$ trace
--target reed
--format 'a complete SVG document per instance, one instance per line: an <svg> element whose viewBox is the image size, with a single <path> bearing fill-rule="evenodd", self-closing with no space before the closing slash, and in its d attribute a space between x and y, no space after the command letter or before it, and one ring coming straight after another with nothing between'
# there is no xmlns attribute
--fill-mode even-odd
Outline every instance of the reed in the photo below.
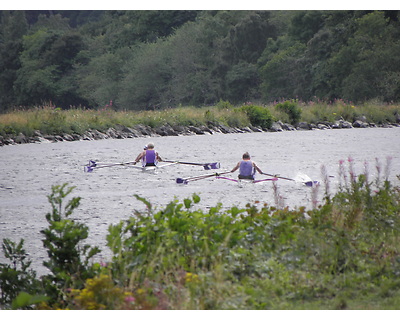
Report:
<svg viewBox="0 0 400 320"><path fill-rule="evenodd" d="M212 124L216 125L220 124L232 127L245 127L252 124L243 106L234 107L227 102L223 103L219 102L216 106L204 107L182 106L167 109L150 111L137 111L115 110L110 106L97 109L73 108L66 110L62 110L50 104L27 109L21 108L0 115L0 135L4 136L22 133L27 136L32 136L35 130L39 130L43 134L53 134L74 133L81 134L90 129L105 130L120 125L131 127L138 124L148 125L153 128L165 125L178 126L187 126L191 125L198 126ZM332 102L308 102L294 101L301 112L300 122L314 123L326 121L331 122L342 119L352 122L358 119L364 119L368 122L377 124L394 123L399 120L400 110L400 104L385 104L373 101L360 105L356 105L340 100ZM268 109L271 120L280 120L286 123L291 123L290 115L275 107L277 104L270 104L262 107ZM262 108L261 104L256 108Z"/></svg>

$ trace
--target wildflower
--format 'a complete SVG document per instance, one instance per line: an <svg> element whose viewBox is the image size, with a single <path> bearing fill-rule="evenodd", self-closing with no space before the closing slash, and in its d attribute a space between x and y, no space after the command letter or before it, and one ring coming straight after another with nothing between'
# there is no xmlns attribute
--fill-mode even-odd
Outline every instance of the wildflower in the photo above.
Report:
<svg viewBox="0 0 400 320"><path fill-rule="evenodd" d="M135 298L131 296L127 296L126 298L125 296L125 300L124 298L125 302L129 302L127 303L131 302L134 302L135 300Z"/></svg>
<svg viewBox="0 0 400 320"><path fill-rule="evenodd" d="M145 290L140 288L139 289L138 288L136 292L138 293L136 294L141 294L145 293Z"/></svg>
<svg viewBox="0 0 400 320"><path fill-rule="evenodd" d="M199 282L199 280L198 275L190 273L189 271L188 273L186 273L185 277L185 281L186 283L193 282L191 283Z"/></svg>

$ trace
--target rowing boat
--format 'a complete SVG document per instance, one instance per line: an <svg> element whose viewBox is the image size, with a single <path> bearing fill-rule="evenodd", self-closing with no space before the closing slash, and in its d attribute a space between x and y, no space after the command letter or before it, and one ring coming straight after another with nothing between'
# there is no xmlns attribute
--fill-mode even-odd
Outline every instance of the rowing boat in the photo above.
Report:
<svg viewBox="0 0 400 320"><path fill-rule="evenodd" d="M275 177L273 178L261 179L257 180L245 179L236 179L225 177L219 176L215 177L218 179L222 179L238 183L239 187L243 187L246 184L252 184L264 182L269 181L276 181L279 179Z"/></svg>
<svg viewBox="0 0 400 320"><path fill-rule="evenodd" d="M138 169L144 172L156 172L158 168L159 169L176 164L178 163L168 163L166 164L159 165L158 163L156 166L134 166L136 165L128 166L131 168Z"/></svg>
<svg viewBox="0 0 400 320"><path fill-rule="evenodd" d="M137 166L133 164L135 162L115 163L98 163L92 160L90 160L88 164L84 167L84 171L89 173L94 171L92 170L102 168L117 166L122 166L131 168L138 169L144 172L148 171L150 172L154 172L158 169L168 166L173 165L178 163L174 162L176 163L169 163L160 165L152 166Z"/></svg>

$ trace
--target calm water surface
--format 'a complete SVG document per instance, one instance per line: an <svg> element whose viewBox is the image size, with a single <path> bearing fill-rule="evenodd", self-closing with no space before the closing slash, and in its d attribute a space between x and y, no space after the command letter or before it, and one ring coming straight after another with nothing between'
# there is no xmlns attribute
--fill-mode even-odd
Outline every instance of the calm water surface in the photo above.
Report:
<svg viewBox="0 0 400 320"><path fill-rule="evenodd" d="M121 166L97 169L92 173L85 173L83 167L91 159L100 162L115 163L132 161L148 142L154 142L157 150L164 159L192 162L221 162L221 168L218 172L229 170L240 160L243 153L248 151L253 159L264 172L294 179L298 182L278 180L277 187L284 205L292 208L301 206L312 207L312 190L301 183L301 177L322 181L321 166L325 166L329 177L329 186L331 194L337 190L339 161L352 157L356 174L364 172L365 162L369 169L371 182L377 175L375 167L377 158L384 169L388 156L391 160L389 179L398 185L396 175L400 174L400 128L371 128L359 129L324 130L269 133L222 134L195 136L163 137L33 144L0 147L0 240L7 237L15 241L25 238L25 248L33 262L32 266L40 274L47 272L41 263L48 258L42 243L41 230L48 226L44 215L52 210L47 198L51 191L51 186L66 183L76 187L72 195L82 197L81 204L72 217L88 226L90 230L88 243L99 246L103 253L97 258L107 260L108 252L105 239L108 226L130 217L134 210L144 210L145 206L132 195L136 194L149 200L156 208L160 208L176 198L180 200L197 193L202 198L198 206L206 210L220 202L224 208L260 201L257 205L261 206L265 203L276 205L272 182L248 184L241 188L234 182L209 178L182 185L175 182L177 177L185 178L210 173L200 166L178 165L169 166L152 173ZM322 199L325 188L324 184L319 188L318 199ZM6 261L1 251L0 263ZM234 173L227 176L234 178L238 175Z"/></svg>

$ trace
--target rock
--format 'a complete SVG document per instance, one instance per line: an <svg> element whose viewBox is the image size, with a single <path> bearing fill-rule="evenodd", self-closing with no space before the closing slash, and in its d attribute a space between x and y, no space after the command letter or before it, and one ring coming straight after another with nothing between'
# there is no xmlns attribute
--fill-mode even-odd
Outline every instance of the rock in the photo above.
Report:
<svg viewBox="0 0 400 320"><path fill-rule="evenodd" d="M349 122L344 120L340 120L341 129L342 128L353 128L352 124Z"/></svg>
<svg viewBox="0 0 400 320"><path fill-rule="evenodd" d="M323 130L329 129L331 128L326 125L322 123L318 123L317 126L318 129Z"/></svg>
<svg viewBox="0 0 400 320"><path fill-rule="evenodd" d="M66 141L72 141L76 140L71 136L73 135L67 134L63 134L63 139Z"/></svg>
<svg viewBox="0 0 400 320"><path fill-rule="evenodd" d="M341 127L341 123L339 121L335 121L332 125L332 127L331 125L332 129L340 129Z"/></svg>
<svg viewBox="0 0 400 320"><path fill-rule="evenodd" d="M169 125L164 125L160 127L155 129L155 132L160 135L163 136L178 136L179 134Z"/></svg>
<svg viewBox="0 0 400 320"><path fill-rule="evenodd" d="M309 124L305 122L301 122L297 125L297 129L300 130L311 130L311 128Z"/></svg>
<svg viewBox="0 0 400 320"><path fill-rule="evenodd" d="M75 133L71 134L75 141L78 141L82 139L83 138L79 135Z"/></svg>
<svg viewBox="0 0 400 320"><path fill-rule="evenodd" d="M93 134L89 131L85 132L82 136L82 140L94 140Z"/></svg>
<svg viewBox="0 0 400 320"><path fill-rule="evenodd" d="M355 122L354 120L353 127L358 128L366 128L370 125L368 123L364 122L361 120L356 120Z"/></svg>
<svg viewBox="0 0 400 320"><path fill-rule="evenodd" d="M91 137L95 140L108 139L109 137L110 136L97 130L90 130Z"/></svg>
<svg viewBox="0 0 400 320"><path fill-rule="evenodd" d="M57 142L57 138L53 135L44 135L43 138L52 142Z"/></svg>
<svg viewBox="0 0 400 320"><path fill-rule="evenodd" d="M34 130L33 136L36 137L43 137L42 133L38 130Z"/></svg>
<svg viewBox="0 0 400 320"><path fill-rule="evenodd" d="M283 130L288 131L294 131L297 129L294 126L288 123L283 123L279 121Z"/></svg>
<svg viewBox="0 0 400 320"><path fill-rule="evenodd" d="M200 128L193 126L188 126L188 129L192 132L199 135L203 135L204 133Z"/></svg>
<svg viewBox="0 0 400 320"><path fill-rule="evenodd" d="M260 127L256 127L251 125L248 127L254 132L263 132L263 131Z"/></svg>
<svg viewBox="0 0 400 320"><path fill-rule="evenodd" d="M55 142L59 142L64 141L63 137L59 135L55 135L54 138L55 138Z"/></svg>
<svg viewBox="0 0 400 320"><path fill-rule="evenodd" d="M147 136L151 136L152 134L152 130L149 126L141 125L135 125L134 128L136 130L142 134L142 135Z"/></svg>
<svg viewBox="0 0 400 320"><path fill-rule="evenodd" d="M125 137L123 133L119 131L118 131L114 128L109 128L105 133L105 134L114 139L123 139Z"/></svg>
<svg viewBox="0 0 400 320"><path fill-rule="evenodd" d="M245 127L240 129L244 132L246 132L251 133L252 131L249 127Z"/></svg>
<svg viewBox="0 0 400 320"><path fill-rule="evenodd" d="M28 141L28 140L24 134L23 133L19 133L17 137L14 138L14 140L17 144L21 144L29 142Z"/></svg>
<svg viewBox="0 0 400 320"><path fill-rule="evenodd" d="M208 128L207 126L203 125L198 128L203 131L205 133L213 134L213 131Z"/></svg>
<svg viewBox="0 0 400 320"><path fill-rule="evenodd" d="M360 121L364 123L367 123L367 119L365 115L360 115L355 118L356 121Z"/></svg>
<svg viewBox="0 0 400 320"><path fill-rule="evenodd" d="M116 129L117 135L121 136L123 138L132 138L139 137L139 133L135 130L131 128L121 125L117 125L115 129Z"/></svg>
<svg viewBox="0 0 400 320"><path fill-rule="evenodd" d="M283 131L282 127L279 121L278 122L274 122L271 127L270 131L274 132L278 132Z"/></svg>
<svg viewBox="0 0 400 320"><path fill-rule="evenodd" d="M7 138L3 140L4 145L13 145L15 144L14 140L10 138Z"/></svg>

